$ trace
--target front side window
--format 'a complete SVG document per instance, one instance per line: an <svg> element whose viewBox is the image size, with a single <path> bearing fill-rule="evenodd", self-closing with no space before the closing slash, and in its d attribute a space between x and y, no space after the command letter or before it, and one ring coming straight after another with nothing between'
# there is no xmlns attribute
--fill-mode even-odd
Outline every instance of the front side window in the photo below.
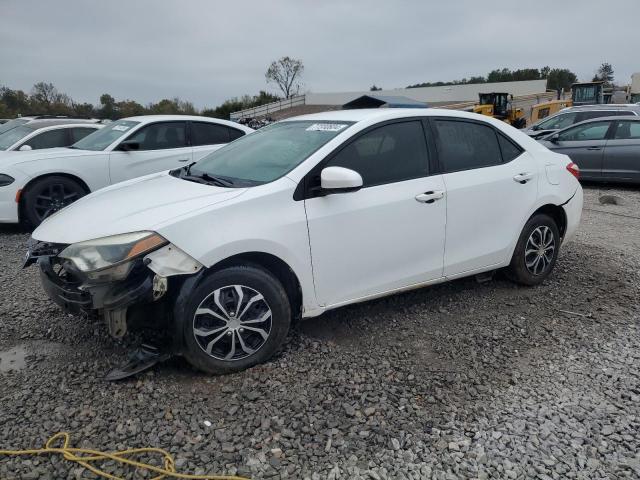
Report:
<svg viewBox="0 0 640 480"><path fill-rule="evenodd" d="M359 173L362 177L364 187L395 182L427 176L428 156L425 135L420 121L399 122L377 128L357 138L340 151L328 162L327 166L337 166L351 169Z"/></svg>
<svg viewBox="0 0 640 480"><path fill-rule="evenodd" d="M608 121L604 122L595 122L577 126L569 129L559 134L558 140L563 141L583 141L604 140L611 122Z"/></svg>
<svg viewBox="0 0 640 480"><path fill-rule="evenodd" d="M496 134L492 128L481 124L463 121L438 120L434 122L437 133L436 143L438 150L440 163L444 173L485 167L497 165L502 163L502 155Z"/></svg>
<svg viewBox="0 0 640 480"><path fill-rule="evenodd" d="M41 133L26 141L24 144L30 146L33 150L68 146L69 143L67 135L67 130L60 127L59 129L51 130Z"/></svg>
<svg viewBox="0 0 640 480"><path fill-rule="evenodd" d="M25 125L21 126L18 126L2 133L0 133L0 150L6 150L14 144L34 132L34 130Z"/></svg>
<svg viewBox="0 0 640 480"><path fill-rule="evenodd" d="M152 124L142 128L133 134L127 141L135 142L139 143L139 150L155 150L164 149L181 148L186 146L186 123L181 121L174 122L161 122Z"/></svg>
<svg viewBox="0 0 640 480"><path fill-rule="evenodd" d="M572 125L576 122L577 112L567 112L549 118L537 124L537 130L555 130L565 128Z"/></svg>
<svg viewBox="0 0 640 480"><path fill-rule="evenodd" d="M139 122L126 120L117 120L119 121L113 122L89 135L72 145L71 148L77 149L98 151L102 151L117 140L126 136L133 128L139 124Z"/></svg>
<svg viewBox="0 0 640 480"><path fill-rule="evenodd" d="M640 139L640 121L619 121L615 132L614 139Z"/></svg>
<svg viewBox="0 0 640 480"><path fill-rule="evenodd" d="M253 185L271 182L281 177L306 160L309 156L351 125L353 122L313 121L284 121L270 125L230 143L206 156L190 169L192 175L205 174L222 177L231 181L235 184L249 184Z"/></svg>

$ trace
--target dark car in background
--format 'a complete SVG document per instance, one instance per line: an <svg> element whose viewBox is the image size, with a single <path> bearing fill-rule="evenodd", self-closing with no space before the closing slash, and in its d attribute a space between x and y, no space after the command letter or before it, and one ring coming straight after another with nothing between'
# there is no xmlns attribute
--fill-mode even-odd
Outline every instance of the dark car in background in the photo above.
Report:
<svg viewBox="0 0 640 480"><path fill-rule="evenodd" d="M552 116L545 118L522 131L531 137L537 139L544 137L552 133L563 129L584 121L596 118L618 116L640 116L640 105L632 104L602 104L598 105L589 105L570 107L564 109Z"/></svg>
<svg viewBox="0 0 640 480"><path fill-rule="evenodd" d="M625 117L615 116L588 120L571 126L547 136L539 141L554 152L567 155L579 166L581 179L587 180L636 183L640 184L640 117Z"/></svg>

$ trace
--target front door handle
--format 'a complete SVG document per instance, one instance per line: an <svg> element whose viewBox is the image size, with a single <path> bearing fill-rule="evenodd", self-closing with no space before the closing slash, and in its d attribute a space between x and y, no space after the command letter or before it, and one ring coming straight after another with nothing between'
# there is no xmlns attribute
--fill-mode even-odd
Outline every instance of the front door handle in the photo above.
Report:
<svg viewBox="0 0 640 480"><path fill-rule="evenodd" d="M533 174L528 172L524 172L516 175L513 177L514 181L519 182L517 183L525 184L526 183L533 178Z"/></svg>
<svg viewBox="0 0 640 480"><path fill-rule="evenodd" d="M587 150L592 151L597 151L602 150L602 147L598 146L590 146L592 147L588 147Z"/></svg>
<svg viewBox="0 0 640 480"><path fill-rule="evenodd" d="M178 162L186 162L190 159L187 158L183 158L185 159L179 159Z"/></svg>
<svg viewBox="0 0 640 480"><path fill-rule="evenodd" d="M424 203L428 203L430 204L435 202L435 201L443 198L445 193L446 192L438 190L434 191L428 191L424 193L416 195L415 199L419 202Z"/></svg>

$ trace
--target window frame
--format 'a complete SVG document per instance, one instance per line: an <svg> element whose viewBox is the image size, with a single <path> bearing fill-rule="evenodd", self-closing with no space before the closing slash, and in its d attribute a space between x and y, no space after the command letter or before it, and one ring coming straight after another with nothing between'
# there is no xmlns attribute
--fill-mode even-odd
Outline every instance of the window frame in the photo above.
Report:
<svg viewBox="0 0 640 480"><path fill-rule="evenodd" d="M187 120L177 119L171 120L159 120L146 123L139 125L136 129L132 131L126 136L121 139L110 151L117 151L129 153L134 152L149 152L161 150L175 150L181 148L191 148L190 142L187 137L188 129ZM141 130L148 127L152 125L166 123L174 123L177 122L181 122L185 124L185 145L182 147L176 147L164 149L144 150L124 150L120 148L123 143L131 139L134 135L138 134Z"/></svg>
<svg viewBox="0 0 640 480"><path fill-rule="evenodd" d="M437 116L428 117L436 152L436 156L439 174L445 174L489 168L507 164L519 158L526 150L518 143L489 123L473 119L459 117ZM490 128L494 133L500 154L500 162L492 165L487 165L461 169L446 171L440 157L440 153L437 148L438 131L435 122L438 121L452 121L476 124ZM498 137L500 136L512 144L521 153L509 161L505 161L505 157Z"/></svg>
<svg viewBox="0 0 640 480"><path fill-rule="evenodd" d="M343 150L362 137L380 128L393 124L415 122L420 124L425 142L427 157L425 166L426 170L426 175L396 181L379 183L370 185L363 185L362 189L364 189L408 181L419 178L427 178L438 173L434 171L435 165L434 159L435 153L435 145L431 134L427 132L428 125L426 125L427 117L417 117L405 117L383 121L371 125L351 136L329 153L305 174L294 192L293 199L299 201L318 197L322 196L318 188L317 181L321 172L327 165L332 160Z"/></svg>

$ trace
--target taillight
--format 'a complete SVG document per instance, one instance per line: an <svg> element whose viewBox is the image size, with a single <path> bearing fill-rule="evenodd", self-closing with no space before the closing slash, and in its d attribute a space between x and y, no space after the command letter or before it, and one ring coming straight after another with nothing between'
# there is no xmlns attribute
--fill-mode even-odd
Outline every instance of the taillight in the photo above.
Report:
<svg viewBox="0 0 640 480"><path fill-rule="evenodd" d="M579 166L572 162L566 166L567 171L572 174L575 178L579 180L580 176L580 171Z"/></svg>

